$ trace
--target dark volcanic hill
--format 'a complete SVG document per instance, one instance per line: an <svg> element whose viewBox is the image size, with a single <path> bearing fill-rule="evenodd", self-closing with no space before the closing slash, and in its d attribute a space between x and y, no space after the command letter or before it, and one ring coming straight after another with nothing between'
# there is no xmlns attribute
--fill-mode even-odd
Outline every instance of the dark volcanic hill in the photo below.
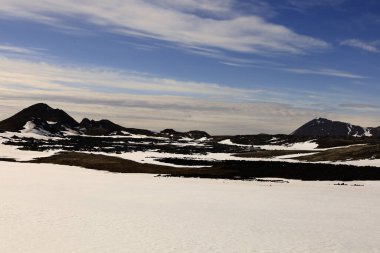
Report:
<svg viewBox="0 0 380 253"><path fill-rule="evenodd" d="M352 136L357 137L366 136L370 136L375 133L375 128L365 128L360 126L354 125L348 123L336 121L332 121L327 119L322 118L318 118L310 121L299 128L292 133L292 135L301 136L312 136L316 137L327 136L337 136L341 137Z"/></svg>
<svg viewBox="0 0 380 253"><path fill-rule="evenodd" d="M372 136L376 137L380 137L380 127L376 127L372 128L368 128L370 132L372 135Z"/></svg>
<svg viewBox="0 0 380 253"><path fill-rule="evenodd" d="M116 124L111 121L104 119L98 121L92 120L87 119L89 118L85 118L80 122L79 126L82 133L89 135L103 135L120 134L124 135L133 134L137 134L150 136L157 135L153 132L148 130L142 129L130 128L126 128L117 124Z"/></svg>
<svg viewBox="0 0 380 253"><path fill-rule="evenodd" d="M186 132L186 135L191 138L196 139L205 138L203 137L207 138L211 136L206 132L204 131L195 130L191 130L193 131Z"/></svg>
<svg viewBox="0 0 380 253"><path fill-rule="evenodd" d="M75 128L79 126L78 122L77 122L70 116L62 110L58 109L54 109L43 103L39 103L24 109L11 117L0 122L0 131L9 131L16 132L22 130L27 123L28 122L33 122L37 128L51 132L56 132L62 130L61 128L64 127Z"/></svg>
<svg viewBox="0 0 380 253"><path fill-rule="evenodd" d="M17 132L28 129L32 129L44 135L63 135L64 132L68 131L74 133L92 135L129 134L141 134L150 136L157 135L153 132L148 130L131 128L126 128L116 124L106 119L97 121L85 118L79 123L65 112L59 109L53 109L48 105L43 103L39 103L24 109L6 120L0 121L0 132L6 131L13 132Z"/></svg>
<svg viewBox="0 0 380 253"><path fill-rule="evenodd" d="M157 134L148 130L132 128L126 128L116 124L106 119L97 121L85 118L79 123L65 112L59 109L53 109L48 105L43 103L39 103L24 109L11 117L0 122L0 132L8 131L11 132L18 132L24 130L31 130L46 135L55 135L62 136L66 132L70 132L76 134L100 135L123 134L127 136L130 134L136 134L152 136Z"/></svg>
<svg viewBox="0 0 380 253"><path fill-rule="evenodd" d="M81 130L86 134L91 135L108 135L112 133L120 133L124 128L108 120L98 120L100 121L91 120L84 118L80 123L79 125Z"/></svg>
<svg viewBox="0 0 380 253"><path fill-rule="evenodd" d="M186 132L179 132L172 129L166 129L164 130L163 130L159 133L161 134L168 137L173 139L186 138L198 139L203 138L208 138L211 136L206 132L204 131L194 130Z"/></svg>

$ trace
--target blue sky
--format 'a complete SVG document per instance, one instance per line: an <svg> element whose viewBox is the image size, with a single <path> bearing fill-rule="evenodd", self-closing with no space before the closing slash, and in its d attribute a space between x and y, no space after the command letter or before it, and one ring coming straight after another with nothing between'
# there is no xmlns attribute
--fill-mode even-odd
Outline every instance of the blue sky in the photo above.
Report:
<svg viewBox="0 0 380 253"><path fill-rule="evenodd" d="M85 1L59 0L2 0L0 11L0 116L3 118L30 104L42 101L70 112L79 120L83 117L108 118L126 126L158 130L171 127L180 130L203 129L215 134L258 133L289 133L302 123L319 116L369 126L380 125L379 81L380 73L380 2L375 0L360 1L352 0L296 0L268 1L256 0L244 1L222 0L138 0Z"/></svg>

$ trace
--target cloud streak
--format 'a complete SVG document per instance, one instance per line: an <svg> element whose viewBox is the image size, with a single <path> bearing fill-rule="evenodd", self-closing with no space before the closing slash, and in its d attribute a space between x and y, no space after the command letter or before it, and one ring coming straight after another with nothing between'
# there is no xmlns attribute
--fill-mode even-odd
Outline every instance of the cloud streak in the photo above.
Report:
<svg viewBox="0 0 380 253"><path fill-rule="evenodd" d="M368 79L368 77L354 74L349 72L339 70L331 69L312 69L294 68L285 69L286 71L299 74L307 74L325 76L335 77L353 79Z"/></svg>
<svg viewBox="0 0 380 253"><path fill-rule="evenodd" d="M368 104L356 103L350 103L346 104L340 104L339 106L343 108L351 109L355 110L372 111L378 110L380 107L379 105Z"/></svg>
<svg viewBox="0 0 380 253"><path fill-rule="evenodd" d="M328 43L319 39L297 33L284 26L269 22L259 15L247 14L236 8L236 2L231 0L187 0L175 1L131 0L93 1L85 0L81 1L67 0L58 1L46 0L29 1L25 0L2 0L0 12L3 18L22 18L52 26L74 26L78 24L69 24L65 17L76 18L93 25L103 27L105 31L111 31L119 34L144 38L156 39L173 43L187 49L194 47L234 52L258 54L278 53L289 54L301 54L324 50L329 47Z"/></svg>
<svg viewBox="0 0 380 253"><path fill-rule="evenodd" d="M310 8L327 6L328 7L335 7L341 5L347 1L345 0L306 0L308 1L302 0L288 0L288 4L297 8L302 9L306 9Z"/></svg>
<svg viewBox="0 0 380 253"><path fill-rule="evenodd" d="M347 39L349 40L345 40L340 43L341 45L351 47L365 51L372 53L380 53L380 49L377 46L379 45L379 41L370 42L366 42L361 40L355 39Z"/></svg>
<svg viewBox="0 0 380 253"><path fill-rule="evenodd" d="M8 54L17 55L21 55L25 56L26 55L37 55L41 54L41 50L34 49L30 48L20 47L12 45L6 44L0 44L0 54L5 54L10 55Z"/></svg>

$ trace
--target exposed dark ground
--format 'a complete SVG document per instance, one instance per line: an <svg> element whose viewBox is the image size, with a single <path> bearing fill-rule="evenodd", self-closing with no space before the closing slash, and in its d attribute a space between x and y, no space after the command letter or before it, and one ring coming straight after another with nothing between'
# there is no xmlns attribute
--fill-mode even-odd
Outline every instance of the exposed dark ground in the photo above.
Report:
<svg viewBox="0 0 380 253"><path fill-rule="evenodd" d="M133 161L116 157L104 155L73 152L62 152L50 157L40 158L31 161L34 163L48 163L74 166L78 166L90 169L100 170L119 173L138 173L161 174L167 174L175 176L184 176L191 175L195 173L199 173L202 175L210 175L220 176L222 179L225 171L220 170L220 171L212 169L210 173L210 168L206 167L202 168L182 168L140 163Z"/></svg>
<svg viewBox="0 0 380 253"><path fill-rule="evenodd" d="M165 158L159 161L190 167L181 168L148 164L143 164L132 161L110 156L73 152L63 152L50 157L37 159L32 162L37 163L51 163L56 164L78 166L91 169L122 173L139 173L162 174L177 177L184 177L245 180L250 180L258 178L274 178L295 179L309 181L340 181L363 180L380 180L380 168L374 167L361 167L342 165L303 163L269 162L265 161L210 161L179 159ZM206 166L201 168L192 168L191 165Z"/></svg>
<svg viewBox="0 0 380 253"><path fill-rule="evenodd" d="M349 160L372 159L380 159L380 144L372 144L370 145L363 145L341 148L333 149L324 151L319 153L306 156L296 158L302 161L314 162L319 161L342 161Z"/></svg>
<svg viewBox="0 0 380 253"><path fill-rule="evenodd" d="M181 177L190 177L236 179L246 180L264 177L307 180L380 180L380 168L372 167L360 167L344 165L320 164L307 163L321 161L337 161L380 158L380 139L363 137L359 138L348 137L344 138L323 137L315 139L309 137L282 135L266 135L261 135L227 137L225 136L210 136L204 142L185 141L178 137L153 138L148 136L141 139L131 138L127 136L115 138L108 136L99 137L83 136L70 136L48 140L13 137L8 139L4 144L17 146L21 149L37 151L62 150L62 152L51 157L37 159L32 162L72 165L92 169L123 173L140 173L163 174ZM342 146L346 147L323 151L318 151L320 153L298 157L299 163L276 162L266 161L207 161L165 158L160 160L166 163L183 165L189 167L181 168L140 163L106 155L99 155L84 153L82 152L101 152L107 154L114 154L139 151L152 151L188 155L212 153L227 153L244 158L248 157L269 158L283 155L308 153L317 151L288 150L261 150L252 145L284 145L312 140L319 144L318 148L322 148ZM249 145L241 146L220 144L219 142L229 138L236 143ZM203 166L201 168L191 167L193 165ZM358 146L346 146L355 144L363 144Z"/></svg>
<svg viewBox="0 0 380 253"><path fill-rule="evenodd" d="M277 145L284 145L299 142L303 142L313 140L318 144L318 148L328 148L341 146L345 146L357 144L371 144L380 143L380 137L349 137L351 136L341 137L326 136L318 137L306 136L284 135L282 134L278 135L274 135L260 134L258 135L248 135L226 136L217 136L213 138L222 140L228 138L230 138L232 142L239 144L258 145L266 145L270 144Z"/></svg>

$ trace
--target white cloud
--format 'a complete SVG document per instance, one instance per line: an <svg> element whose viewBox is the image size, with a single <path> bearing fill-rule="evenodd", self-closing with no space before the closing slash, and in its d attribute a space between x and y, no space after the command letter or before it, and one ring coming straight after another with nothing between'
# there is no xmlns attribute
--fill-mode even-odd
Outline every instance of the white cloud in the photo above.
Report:
<svg viewBox="0 0 380 253"><path fill-rule="evenodd" d="M162 1L144 0L114 0L110 1L90 0L77 1L73 0L39 0L35 1L23 0L2 0L0 11L3 18L23 18L49 25L56 26L69 25L64 17L77 18L92 24L102 27L106 30L121 34L156 39L177 44L186 48L197 47L205 49L213 49L247 53L267 54L272 53L284 53L301 54L326 49L329 45L322 40L299 34L284 26L269 22L258 15L243 13L234 8L236 2L231 0L188 0L172 1L166 0ZM207 13L199 15L199 11Z"/></svg>
<svg viewBox="0 0 380 253"><path fill-rule="evenodd" d="M379 42L378 41L370 42L366 42L361 40L355 39L347 39L349 40L345 40L340 43L342 45L352 47L363 50L368 52L375 53L379 53L380 51L380 50L377 46Z"/></svg>
<svg viewBox="0 0 380 253"><path fill-rule="evenodd" d="M346 0L288 0L288 3L293 6L299 8L303 9L308 8L319 7L324 6L331 7L338 6L346 2Z"/></svg>
<svg viewBox="0 0 380 253"><path fill-rule="evenodd" d="M341 104L339 105L340 107L352 110L369 111L375 111L379 110L380 106L378 105L371 104L355 103L349 103L345 104Z"/></svg>
<svg viewBox="0 0 380 253"><path fill-rule="evenodd" d="M0 81L4 84L15 86L20 85L27 87L52 90L59 89L72 90L85 87L92 90L101 89L105 92L115 90L133 91L160 94L190 94L193 96L211 96L215 97L234 96L241 96L249 94L255 94L261 91L251 90L245 90L223 86L213 83L204 83L188 81L180 81L169 79L153 77L147 74L120 71L115 69L92 67L63 66L55 65L44 62L40 62L0 57Z"/></svg>
<svg viewBox="0 0 380 253"><path fill-rule="evenodd" d="M368 79L368 77L363 76L354 74L349 72L339 70L331 69L312 69L294 68L289 68L284 70L294 73L303 74L308 74L325 76L329 76L342 78L355 79Z"/></svg>
<svg viewBox="0 0 380 253"><path fill-rule="evenodd" d="M30 48L20 47L15 46L6 44L0 44L0 53L3 54L17 54L28 55L32 55L39 54L40 52L40 50Z"/></svg>

